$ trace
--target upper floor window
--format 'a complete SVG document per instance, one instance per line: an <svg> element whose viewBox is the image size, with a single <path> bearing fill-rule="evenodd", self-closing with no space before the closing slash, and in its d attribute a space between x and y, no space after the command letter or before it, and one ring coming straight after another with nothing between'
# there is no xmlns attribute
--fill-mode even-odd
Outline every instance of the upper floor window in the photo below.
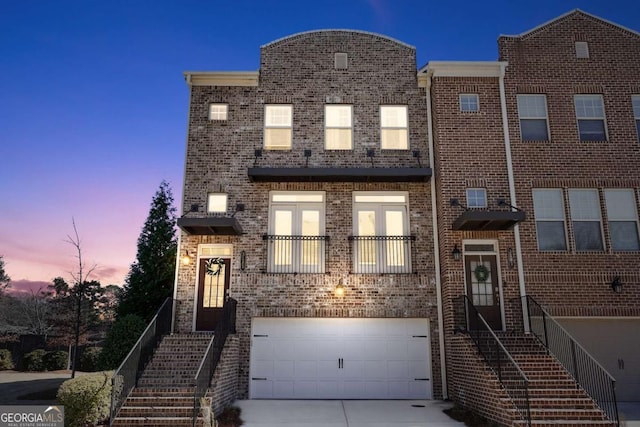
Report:
<svg viewBox="0 0 640 427"><path fill-rule="evenodd" d="M601 213L598 190L594 189L571 189L568 191L570 208L576 251L603 251L603 244L601 217Z"/></svg>
<svg viewBox="0 0 640 427"><path fill-rule="evenodd" d="M640 246L638 230L638 218L634 191L630 189L606 189L604 192L609 229L611 241L611 247L613 251L636 251L640 250Z"/></svg>
<svg viewBox="0 0 640 427"><path fill-rule="evenodd" d="M538 247L539 251L567 251L567 243L565 231L565 218L564 211L563 194L561 189L534 189L533 194L534 214L535 218Z"/></svg>
<svg viewBox="0 0 640 427"><path fill-rule="evenodd" d="M467 208L486 208L487 206L486 190L483 188L469 188L466 190Z"/></svg>
<svg viewBox="0 0 640 427"><path fill-rule="evenodd" d="M292 105L265 105L265 124L264 145L265 149L291 149L292 141Z"/></svg>
<svg viewBox="0 0 640 427"><path fill-rule="evenodd" d="M227 209L227 194L223 193L211 193L208 195L207 212L210 213L226 213Z"/></svg>
<svg viewBox="0 0 640 427"><path fill-rule="evenodd" d="M574 99L580 139L582 141L606 141L607 139L605 120L605 116L603 104L603 99L601 95L575 95Z"/></svg>
<svg viewBox="0 0 640 427"><path fill-rule="evenodd" d="M638 137L640 140L640 95L633 95L632 98L632 102L637 132Z"/></svg>
<svg viewBox="0 0 640 427"><path fill-rule="evenodd" d="M325 105L325 149L330 150L345 150L352 149L352 106L348 105Z"/></svg>
<svg viewBox="0 0 640 427"><path fill-rule="evenodd" d="M408 111L407 106L380 106L381 126L381 149L408 149Z"/></svg>
<svg viewBox="0 0 640 427"><path fill-rule="evenodd" d="M411 237L409 235L408 213L408 194L404 192L354 192L354 236L352 236L354 255L354 272L359 273L411 273L410 252Z"/></svg>
<svg viewBox="0 0 640 427"><path fill-rule="evenodd" d="M518 114L520 123L521 139L524 141L549 141L548 122L546 100L546 95L524 95L517 95Z"/></svg>
<svg viewBox="0 0 640 427"><path fill-rule="evenodd" d="M459 98L460 100L460 112L479 112L479 99L478 94L460 94Z"/></svg>
<svg viewBox="0 0 640 427"><path fill-rule="evenodd" d="M216 121L226 121L228 118L228 105L226 104L214 103L209 105L209 120Z"/></svg>
<svg viewBox="0 0 640 427"><path fill-rule="evenodd" d="M325 192L282 192L270 192L269 225L269 234L265 236L267 246L267 271L274 273L324 273L325 257Z"/></svg>
<svg viewBox="0 0 640 427"><path fill-rule="evenodd" d="M588 58L590 57L589 52L589 46L588 42L580 41L576 41L575 44L576 58Z"/></svg>
<svg viewBox="0 0 640 427"><path fill-rule="evenodd" d="M348 57L347 53L335 53L334 58L334 68L337 69L347 69L348 67Z"/></svg>

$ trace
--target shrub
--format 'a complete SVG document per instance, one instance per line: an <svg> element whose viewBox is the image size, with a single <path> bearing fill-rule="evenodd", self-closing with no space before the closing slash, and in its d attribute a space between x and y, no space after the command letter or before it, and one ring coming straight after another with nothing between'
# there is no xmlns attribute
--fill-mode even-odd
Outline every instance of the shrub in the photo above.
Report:
<svg viewBox="0 0 640 427"><path fill-rule="evenodd" d="M24 355L23 358L23 369L26 371L45 371L45 366L43 360L46 351L42 349L38 349Z"/></svg>
<svg viewBox="0 0 640 427"><path fill-rule="evenodd" d="M51 371L62 370L67 369L69 356L68 352L64 351L52 351L46 353L43 357L43 363L46 370Z"/></svg>
<svg viewBox="0 0 640 427"><path fill-rule="evenodd" d="M0 371L5 370L9 370L14 369L14 364L13 364L11 352L7 349L0 349Z"/></svg>
<svg viewBox="0 0 640 427"><path fill-rule="evenodd" d="M100 369L108 370L117 368L132 348L146 327L145 321L141 317L131 314L118 319L107 333L104 344L103 350L100 355L98 365Z"/></svg>
<svg viewBox="0 0 640 427"><path fill-rule="evenodd" d="M98 362L102 347L89 347L84 349L80 356L80 370L86 372L94 372L98 370Z"/></svg>
<svg viewBox="0 0 640 427"><path fill-rule="evenodd" d="M65 426L77 427L75 426L95 425L100 421L106 420L109 415L111 392L111 377L112 373L103 372L99 373L82 375L64 382L57 391L57 399L60 404L64 405L65 415Z"/></svg>

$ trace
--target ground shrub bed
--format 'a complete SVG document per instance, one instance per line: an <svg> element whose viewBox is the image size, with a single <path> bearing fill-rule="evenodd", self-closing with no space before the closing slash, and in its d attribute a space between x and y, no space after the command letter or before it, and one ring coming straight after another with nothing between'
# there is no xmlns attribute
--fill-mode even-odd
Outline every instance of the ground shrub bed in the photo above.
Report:
<svg viewBox="0 0 640 427"><path fill-rule="evenodd" d="M0 371L5 370L9 370L14 369L14 365L11 353L8 349L0 349Z"/></svg>
<svg viewBox="0 0 640 427"><path fill-rule="evenodd" d="M23 360L23 369L26 371L32 371L41 372L46 370L45 365L43 359L47 351L40 349L28 353L24 355Z"/></svg>
<svg viewBox="0 0 640 427"><path fill-rule="evenodd" d="M68 352L64 351L51 351L45 353L43 357L43 362L44 366L47 371L51 371L62 370L67 369L68 364L69 356Z"/></svg>
<svg viewBox="0 0 640 427"><path fill-rule="evenodd" d="M99 347L89 347L84 349L80 356L80 370L84 372L94 372L99 370L98 366L100 354L102 349Z"/></svg>
<svg viewBox="0 0 640 427"><path fill-rule="evenodd" d="M57 397L58 402L65 407L65 426L76 427L91 425L95 425L106 420L109 415L111 392L111 379L112 373L104 372L84 375L65 381L58 390Z"/></svg>

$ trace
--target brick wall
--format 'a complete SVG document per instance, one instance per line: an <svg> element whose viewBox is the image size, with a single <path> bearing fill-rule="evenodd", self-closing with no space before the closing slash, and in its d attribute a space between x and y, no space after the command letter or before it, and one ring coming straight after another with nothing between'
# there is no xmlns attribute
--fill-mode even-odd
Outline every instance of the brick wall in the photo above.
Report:
<svg viewBox="0 0 640 427"><path fill-rule="evenodd" d="M238 395L238 370L239 348L237 336L229 335L227 339L218 365L212 379L210 393L211 404L214 414L219 415L225 407L230 406L236 399Z"/></svg>

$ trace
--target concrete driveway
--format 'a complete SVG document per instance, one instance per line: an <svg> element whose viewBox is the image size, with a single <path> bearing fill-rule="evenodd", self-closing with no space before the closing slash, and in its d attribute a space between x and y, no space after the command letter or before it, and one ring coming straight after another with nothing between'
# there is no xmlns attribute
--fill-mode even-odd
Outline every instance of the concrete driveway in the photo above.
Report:
<svg viewBox="0 0 640 427"><path fill-rule="evenodd" d="M51 389L56 389L66 380L70 378L70 373L65 371L47 372L28 372L2 371L0 374L0 405L25 405L48 404L56 403L55 399L51 400L27 400L17 399L19 397L33 393Z"/></svg>
<svg viewBox="0 0 640 427"><path fill-rule="evenodd" d="M450 408L452 404L440 401L426 400L412 401L406 400L381 401L377 400L259 400L245 400L235 402L235 405L241 408L241 417L244 421L243 427L274 427L288 426L311 427L433 427L459 427L465 425L452 419L442 412L445 408Z"/></svg>

